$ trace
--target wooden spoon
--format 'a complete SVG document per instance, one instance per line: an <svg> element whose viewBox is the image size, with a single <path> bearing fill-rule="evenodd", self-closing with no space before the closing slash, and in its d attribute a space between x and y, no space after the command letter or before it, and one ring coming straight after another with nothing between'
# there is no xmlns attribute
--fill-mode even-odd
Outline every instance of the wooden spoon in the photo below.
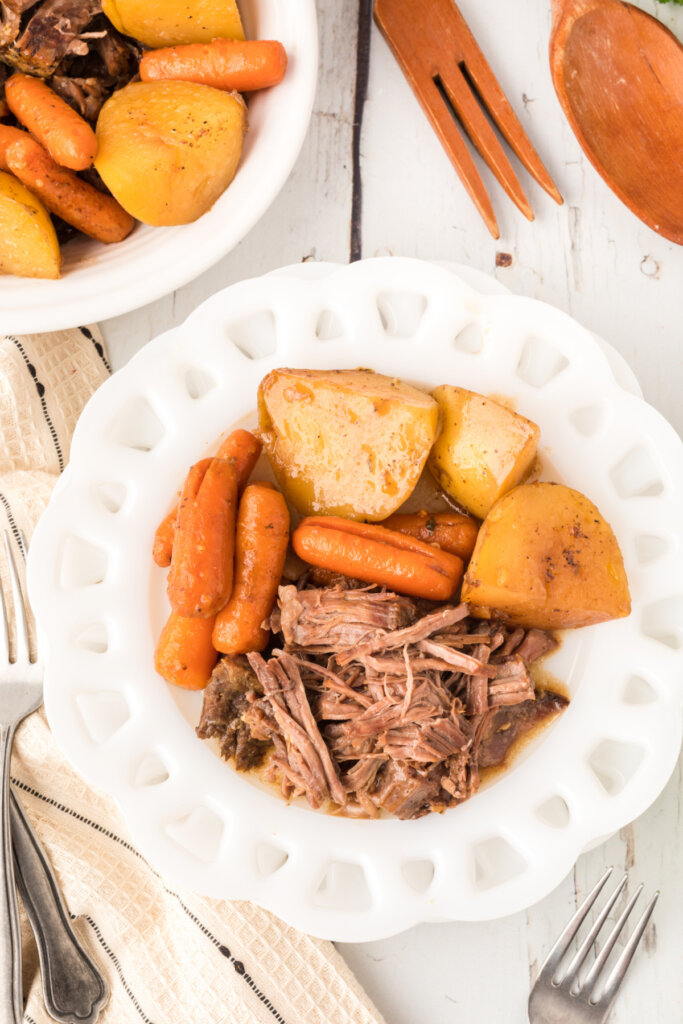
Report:
<svg viewBox="0 0 683 1024"><path fill-rule="evenodd" d="M550 43L551 74L560 103L586 155L613 191L639 218L664 237L683 245L683 48L674 35L652 16L621 0L551 0L554 19Z"/></svg>

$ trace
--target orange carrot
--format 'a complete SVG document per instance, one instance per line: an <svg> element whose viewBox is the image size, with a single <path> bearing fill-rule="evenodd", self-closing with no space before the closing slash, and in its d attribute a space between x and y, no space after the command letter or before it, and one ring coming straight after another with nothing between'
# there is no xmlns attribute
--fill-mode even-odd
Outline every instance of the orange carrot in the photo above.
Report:
<svg viewBox="0 0 683 1024"><path fill-rule="evenodd" d="M238 481L238 494L242 492L261 453L262 443L255 435L243 429L239 429L232 432L224 441L216 454L216 458L224 458L234 463ZM178 510L177 505L159 525L155 534L153 557L155 563L161 567L167 567L171 564L172 549Z"/></svg>
<svg viewBox="0 0 683 1024"><path fill-rule="evenodd" d="M207 685L218 656L211 639L214 622L213 618L190 618L178 616L175 612L171 612L159 639L155 653L155 669L166 681L190 690L201 690Z"/></svg>
<svg viewBox="0 0 683 1024"><path fill-rule="evenodd" d="M415 514L394 514L382 522L383 527L409 535L425 543L433 544L446 551L468 561L473 552L479 528L476 520L469 516L455 512L431 513L423 510Z"/></svg>
<svg viewBox="0 0 683 1024"><path fill-rule="evenodd" d="M303 518L291 537L295 553L308 563L413 596L444 601L453 597L461 580L464 566L460 558L414 538L376 524L367 524L332 516Z"/></svg>
<svg viewBox="0 0 683 1024"><path fill-rule="evenodd" d="M276 85L283 79L287 64L287 56L281 42L269 40L253 40L243 41L220 38L208 43L193 43L144 52L139 67L141 81L150 81L171 79L193 82L224 90L251 91Z"/></svg>
<svg viewBox="0 0 683 1024"><path fill-rule="evenodd" d="M163 568L170 565L177 518L180 505L176 505L160 524L155 533L153 548L153 558L156 564ZM183 485L183 501L188 502L194 500L212 459L207 457L193 465L190 469Z"/></svg>
<svg viewBox="0 0 683 1024"><path fill-rule="evenodd" d="M52 159L46 150L27 133L19 132L21 137L7 145L5 151L7 167L28 189L41 199L48 209L85 234L105 243L112 243L120 241L127 236L134 227L135 221L114 198L101 192L78 177L74 172L60 166Z"/></svg>
<svg viewBox="0 0 683 1024"><path fill-rule="evenodd" d="M8 151L10 146L16 142L22 143L26 139L30 138L27 132L12 126L4 125L0 125L0 169L6 171L10 170L8 162Z"/></svg>
<svg viewBox="0 0 683 1024"><path fill-rule="evenodd" d="M213 645L219 652L235 654L263 650L271 634L263 625L274 605L286 557L289 537L289 513L283 495L268 484L256 483L245 488L238 511L235 548L235 575L232 596L226 605L217 615L213 632Z"/></svg>
<svg viewBox="0 0 683 1024"><path fill-rule="evenodd" d="M172 511L161 521L155 533L152 553L154 562L160 567L168 567L171 563L172 551L175 534L178 506L176 505Z"/></svg>
<svg viewBox="0 0 683 1024"><path fill-rule="evenodd" d="M52 158L60 165L75 170L84 170L92 165L97 152L97 140L93 130L84 118L50 88L43 80L20 73L14 73L5 84L5 96L8 104L15 116L39 142L43 144Z"/></svg>
<svg viewBox="0 0 683 1024"><path fill-rule="evenodd" d="M220 446L215 457L226 459L234 464L238 479L238 488L241 492L245 487L262 451L262 441L252 433L244 429L238 429L230 433Z"/></svg>
<svg viewBox="0 0 683 1024"><path fill-rule="evenodd" d="M167 587L168 596L172 608L178 615L207 617L215 615L227 602L232 592L237 494L237 477L234 465L227 460L214 458L210 461L197 492L192 492L197 480L188 480L181 496Z"/></svg>

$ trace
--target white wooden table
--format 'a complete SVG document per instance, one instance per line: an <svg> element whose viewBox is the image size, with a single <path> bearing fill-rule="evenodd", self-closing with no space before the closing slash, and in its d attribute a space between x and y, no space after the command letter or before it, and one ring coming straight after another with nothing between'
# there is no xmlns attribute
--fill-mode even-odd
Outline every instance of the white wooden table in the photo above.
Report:
<svg viewBox="0 0 683 1024"><path fill-rule="evenodd" d="M390 254L459 261L493 274L514 291L555 304L613 343L635 370L648 400L683 433L683 251L643 226L614 197L584 157L562 115L550 81L547 56L550 17L548 0L459 0L461 8L521 120L566 198L559 208L521 171L537 220L528 224L484 168L501 230L498 243L489 236L370 18L371 0L318 0L321 51L319 89L309 133L294 172L274 205L238 248L194 283L147 307L102 325L115 368L152 337L181 322L199 303L227 284L285 265L313 259L345 262L358 257ZM600 848L582 857L571 876L545 901L523 913L492 924L425 925L386 941L339 947L389 1024L524 1024L529 986L546 951L579 898L610 863L663 892L654 922L613 1013L614 1024L676 1024L683 1019L683 860L682 783L680 766L664 792L649 812ZM683 9L637 0L639 6L657 15L683 39Z"/></svg>

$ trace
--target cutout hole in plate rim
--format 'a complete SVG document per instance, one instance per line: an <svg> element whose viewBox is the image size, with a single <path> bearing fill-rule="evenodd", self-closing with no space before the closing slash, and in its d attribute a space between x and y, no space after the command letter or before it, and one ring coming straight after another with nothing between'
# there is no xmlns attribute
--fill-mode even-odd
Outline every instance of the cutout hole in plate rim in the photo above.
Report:
<svg viewBox="0 0 683 1024"><path fill-rule="evenodd" d="M154 787L162 784L170 778L170 771L166 763L160 754L156 751L151 751L145 754L139 763L134 776L134 786L141 788Z"/></svg>
<svg viewBox="0 0 683 1024"><path fill-rule="evenodd" d="M569 366L569 361L563 353L550 341L534 336L529 336L524 343L516 369L517 376L531 387L541 389L545 387Z"/></svg>
<svg viewBox="0 0 683 1024"><path fill-rule="evenodd" d="M426 893L432 885L436 872L436 868L433 860L429 858L405 860L401 865L401 874L408 887L417 893L422 894Z"/></svg>
<svg viewBox="0 0 683 1024"><path fill-rule="evenodd" d="M119 481L106 481L92 486L97 500L109 512L114 515L118 513L125 504L128 494L128 490L127 485Z"/></svg>
<svg viewBox="0 0 683 1024"><path fill-rule="evenodd" d="M63 538L58 558L58 580L60 588L67 591L98 585L105 581L109 562L109 555L104 549L77 535L70 534Z"/></svg>
<svg viewBox="0 0 683 1024"><path fill-rule="evenodd" d="M340 315L334 309L326 308L319 313L315 328L315 335L318 340L323 342L328 341L338 340L344 337L345 333L345 328L344 323Z"/></svg>
<svg viewBox="0 0 683 1024"><path fill-rule="evenodd" d="M639 441L609 469L609 477L616 492L623 499L639 497L657 497L665 491L665 474L658 454L647 441Z"/></svg>
<svg viewBox="0 0 683 1024"><path fill-rule="evenodd" d="M146 453L153 451L158 445L166 434L166 427L148 399L145 395L137 395L127 400L114 416L104 434L104 438L112 444Z"/></svg>
<svg viewBox="0 0 683 1024"><path fill-rule="evenodd" d="M289 859L289 853L275 842L263 841L256 844L254 852L257 868L260 874L264 876L269 876L274 874L284 867Z"/></svg>
<svg viewBox="0 0 683 1024"><path fill-rule="evenodd" d="M511 881L521 875L530 866L527 858L505 837L498 835L478 842L472 848L472 854L474 874L474 885L477 890L484 891L497 887Z"/></svg>
<svg viewBox="0 0 683 1024"><path fill-rule="evenodd" d="M348 861L334 860L327 867L313 896L313 904L320 908L357 912L369 910L373 903L364 867L360 864Z"/></svg>
<svg viewBox="0 0 683 1024"><path fill-rule="evenodd" d="M272 310L262 310L247 315L241 319L231 322L227 328L227 337L246 358L253 361L257 361L274 354L277 349L277 324L275 315Z"/></svg>
<svg viewBox="0 0 683 1024"><path fill-rule="evenodd" d="M131 718L132 714L130 707L123 694L118 691L106 690L91 692L82 691L75 694L74 698L78 712L88 734L93 742L98 746L104 744L120 731Z"/></svg>
<svg viewBox="0 0 683 1024"><path fill-rule="evenodd" d="M483 327L479 319L474 319L464 326L456 335L453 340L453 346L458 350L471 355L477 355L481 353L484 347L484 336Z"/></svg>
<svg viewBox="0 0 683 1024"><path fill-rule="evenodd" d="M390 337L410 338L416 333L428 306L428 301L425 295L419 292L412 292L404 289L379 292L376 297L377 309L385 334Z"/></svg>
<svg viewBox="0 0 683 1024"><path fill-rule="evenodd" d="M199 805L180 817L167 823L164 828L164 832L171 840L201 863L208 864L214 862L219 853L225 831L225 822L217 813L204 805Z"/></svg>
<svg viewBox="0 0 683 1024"><path fill-rule="evenodd" d="M589 756L588 763L600 785L609 796L618 796L625 788L637 771L645 755L644 748L634 742L628 742L607 738L599 742Z"/></svg>
<svg viewBox="0 0 683 1024"><path fill-rule="evenodd" d="M207 369L199 366L191 366L186 368L183 378L185 388L190 398L194 400L198 400L204 397L217 387L218 382L215 376Z"/></svg>

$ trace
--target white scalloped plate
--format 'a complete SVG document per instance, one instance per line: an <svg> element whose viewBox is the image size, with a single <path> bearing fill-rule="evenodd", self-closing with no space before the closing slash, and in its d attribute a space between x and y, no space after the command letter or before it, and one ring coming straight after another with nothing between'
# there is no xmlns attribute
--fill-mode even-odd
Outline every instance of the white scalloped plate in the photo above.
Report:
<svg viewBox="0 0 683 1024"><path fill-rule="evenodd" d="M248 38L280 39L288 54L288 70L280 86L253 94L249 102L249 124L242 158L233 182L207 213L191 224L161 228L138 224L129 237L116 245L104 245L81 236L64 247L62 277L56 281L0 276L0 303L3 333L26 333L53 330L110 318L147 304L194 279L231 251L264 214L282 188L295 163L307 130L314 101L318 67L318 44L315 0L238 0Z"/></svg>
<svg viewBox="0 0 683 1024"><path fill-rule="evenodd" d="M44 698L54 737L84 778L117 797L143 854L173 882L216 896L254 900L305 931L336 940L356 941L388 936L420 921L495 919L531 905L560 882L585 847L637 817L658 796L673 768L680 748L683 597L683 465L681 440L656 411L618 385L598 341L565 314L531 299L477 293L446 268L407 259L377 259L343 267L294 268L232 286L198 308L183 326L153 341L98 391L81 418L74 438L71 462L33 538L29 569L30 596L50 648ZM628 619L569 633L549 666L572 691L571 707L524 750L511 767L465 805L415 821L353 821L290 805L236 773L193 735L202 697L166 686L153 671L153 647L167 610L163 574L149 557L155 526L172 502L188 465L216 445L219 435L253 413L257 384L267 370L279 366L365 367L430 384L449 382L514 398L517 408L542 426L541 453L566 482L587 493L611 522L621 543L632 591L633 613Z"/></svg>

